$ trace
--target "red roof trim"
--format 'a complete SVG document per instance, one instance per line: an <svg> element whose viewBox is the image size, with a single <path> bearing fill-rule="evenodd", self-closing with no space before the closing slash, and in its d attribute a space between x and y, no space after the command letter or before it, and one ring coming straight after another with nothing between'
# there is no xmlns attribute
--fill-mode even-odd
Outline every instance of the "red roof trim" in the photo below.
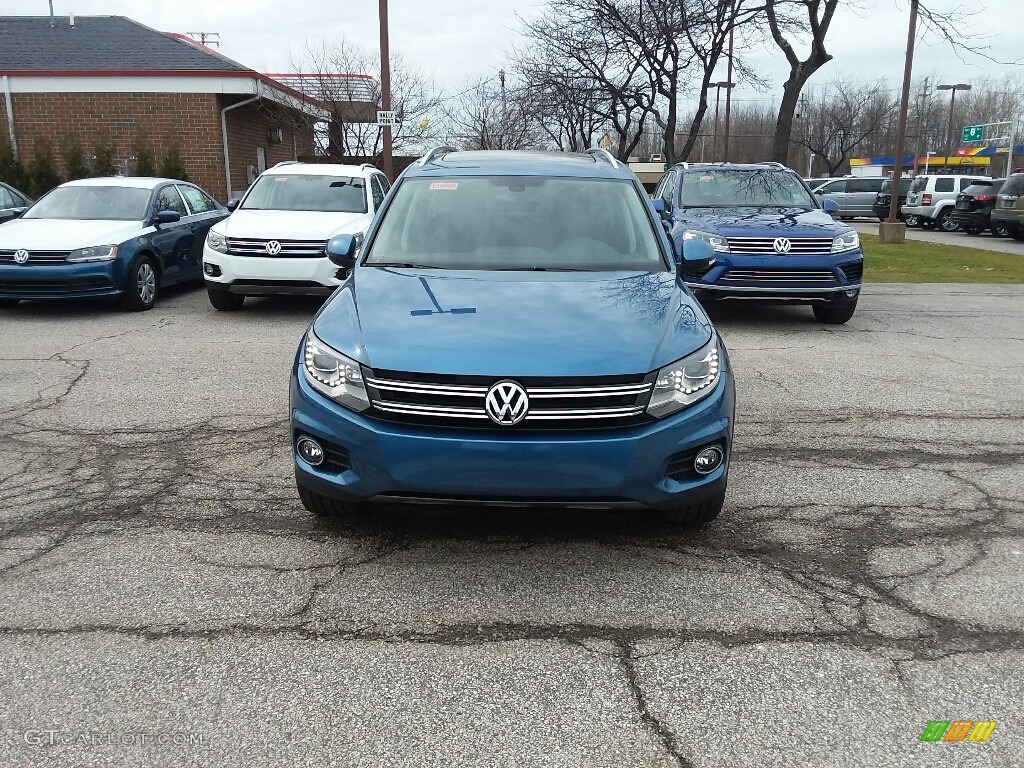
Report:
<svg viewBox="0 0 1024 768"><path fill-rule="evenodd" d="M258 77L258 73L252 70L0 70L0 75L17 76L67 77L72 76L90 77L117 76L152 77L160 76L183 77L236 77L251 78Z"/></svg>

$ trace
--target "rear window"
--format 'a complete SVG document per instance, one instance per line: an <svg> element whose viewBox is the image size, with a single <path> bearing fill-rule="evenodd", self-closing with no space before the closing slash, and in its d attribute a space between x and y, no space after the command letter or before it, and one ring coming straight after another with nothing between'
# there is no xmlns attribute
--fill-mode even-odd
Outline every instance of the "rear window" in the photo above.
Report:
<svg viewBox="0 0 1024 768"><path fill-rule="evenodd" d="M1016 174L1008 179L1000 191L1004 195L1019 195L1024 194L1024 174Z"/></svg>
<svg viewBox="0 0 1024 768"><path fill-rule="evenodd" d="M935 192L951 192L955 190L955 181L953 178L945 177L936 179L935 188Z"/></svg>
<svg viewBox="0 0 1024 768"><path fill-rule="evenodd" d="M929 177L925 176L920 176L914 179L909 191L912 192L923 192L927 187Z"/></svg>

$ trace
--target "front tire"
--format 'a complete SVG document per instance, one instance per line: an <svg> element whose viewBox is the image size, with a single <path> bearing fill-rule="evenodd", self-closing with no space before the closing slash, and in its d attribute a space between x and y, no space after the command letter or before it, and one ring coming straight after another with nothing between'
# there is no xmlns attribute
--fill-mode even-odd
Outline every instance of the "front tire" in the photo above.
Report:
<svg viewBox="0 0 1024 768"><path fill-rule="evenodd" d="M244 302L245 298L244 294L236 294L232 293L225 287L215 286L208 283L207 286L208 297L213 307L219 311L236 311L240 309Z"/></svg>
<svg viewBox="0 0 1024 768"><path fill-rule="evenodd" d="M725 491L700 501L683 507L662 510L661 515L662 521L672 525L684 527L695 527L704 525L716 519L720 514L724 505Z"/></svg>
<svg viewBox="0 0 1024 768"><path fill-rule="evenodd" d="M297 483L297 489L300 500L307 511L323 519L330 520L367 514L369 505L365 503L346 502L319 494L304 486Z"/></svg>
<svg viewBox="0 0 1024 768"><path fill-rule="evenodd" d="M936 225L936 220L925 217L921 217L920 221L920 225L922 229L931 230L935 229Z"/></svg>
<svg viewBox="0 0 1024 768"><path fill-rule="evenodd" d="M1018 226L1016 226L1009 230L1012 238L1019 241L1024 241L1024 229Z"/></svg>
<svg viewBox="0 0 1024 768"><path fill-rule="evenodd" d="M1000 238L1006 237L1010 235L1009 228L1005 225L992 225L991 229L991 233L993 237Z"/></svg>
<svg viewBox="0 0 1024 768"><path fill-rule="evenodd" d="M908 214L903 217L905 223L908 228L921 227L921 220L917 215L913 214Z"/></svg>
<svg viewBox="0 0 1024 768"><path fill-rule="evenodd" d="M12 308L18 304L20 300L18 299L0 299L0 309L5 309Z"/></svg>
<svg viewBox="0 0 1024 768"><path fill-rule="evenodd" d="M949 233L955 232L960 228L954 217L954 214L952 210L947 209L937 218L937 225L941 231Z"/></svg>
<svg viewBox="0 0 1024 768"><path fill-rule="evenodd" d="M851 301L833 302L812 305L813 312L816 319L820 322L826 324L844 324L852 318L856 309L857 303L857 299Z"/></svg>
<svg viewBox="0 0 1024 768"><path fill-rule="evenodd" d="M975 226L962 228L966 234L973 236L977 236L981 234L983 230L983 228Z"/></svg>
<svg viewBox="0 0 1024 768"><path fill-rule="evenodd" d="M122 300L122 307L128 311L146 311L152 309L155 304L159 290L159 279L155 262L149 255L140 255L135 258L130 266L127 290Z"/></svg>

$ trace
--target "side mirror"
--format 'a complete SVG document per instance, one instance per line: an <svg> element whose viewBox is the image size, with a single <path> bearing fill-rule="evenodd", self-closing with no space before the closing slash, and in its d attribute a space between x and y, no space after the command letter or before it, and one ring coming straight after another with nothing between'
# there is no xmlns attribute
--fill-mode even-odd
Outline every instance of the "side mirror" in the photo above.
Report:
<svg viewBox="0 0 1024 768"><path fill-rule="evenodd" d="M349 270L353 269L355 265L356 239L354 235L348 234L340 234L333 237L328 243L326 251L328 257L332 263L338 266Z"/></svg>
<svg viewBox="0 0 1024 768"><path fill-rule="evenodd" d="M663 215L666 211L666 207L664 199L660 197L652 199L652 205L654 209L659 215Z"/></svg>
<svg viewBox="0 0 1024 768"><path fill-rule="evenodd" d="M229 212L233 212L238 206L241 201L237 198L232 198L227 202L226 207Z"/></svg>
<svg viewBox="0 0 1024 768"><path fill-rule="evenodd" d="M677 263L678 271L687 275L702 275L713 266L716 260L714 247L705 240L693 239L682 242L680 258Z"/></svg>
<svg viewBox="0 0 1024 768"><path fill-rule="evenodd" d="M835 200L827 199L822 202L822 208L826 213L830 214L834 214L838 212L840 208L838 204Z"/></svg>
<svg viewBox="0 0 1024 768"><path fill-rule="evenodd" d="M28 207L18 207L13 209L12 208L13 218L18 218L22 216L28 209Z"/></svg>
<svg viewBox="0 0 1024 768"><path fill-rule="evenodd" d="M181 217L180 213L170 210L163 210L158 212L154 218L154 223L158 225L175 223L180 221Z"/></svg>

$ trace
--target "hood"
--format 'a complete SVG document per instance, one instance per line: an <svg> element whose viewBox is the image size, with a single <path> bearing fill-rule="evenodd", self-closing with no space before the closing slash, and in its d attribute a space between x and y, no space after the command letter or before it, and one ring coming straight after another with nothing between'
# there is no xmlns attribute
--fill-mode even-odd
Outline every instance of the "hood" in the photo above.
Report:
<svg viewBox="0 0 1024 768"><path fill-rule="evenodd" d="M353 277L337 291L313 322L314 331L325 343L375 369L460 375L513 376L603 376L646 373L694 352L710 339L711 325L703 310L670 272L642 273L543 273L429 270L358 267Z"/></svg>
<svg viewBox="0 0 1024 768"><path fill-rule="evenodd" d="M679 208L674 215L675 223L689 229L705 231L725 236L772 237L834 237L852 229L848 225L835 221L831 215L820 209L790 208Z"/></svg>
<svg viewBox="0 0 1024 768"><path fill-rule="evenodd" d="M79 248L103 245L116 245L139 236L153 227L144 227L140 221L39 219L17 219L0 226L0 249L19 249L49 251L70 251Z"/></svg>
<svg viewBox="0 0 1024 768"><path fill-rule="evenodd" d="M253 210L239 209L214 227L215 231L231 238L251 238L301 240L328 240L335 234L343 233L352 234L364 231L372 219L372 215L363 213L289 211Z"/></svg>

